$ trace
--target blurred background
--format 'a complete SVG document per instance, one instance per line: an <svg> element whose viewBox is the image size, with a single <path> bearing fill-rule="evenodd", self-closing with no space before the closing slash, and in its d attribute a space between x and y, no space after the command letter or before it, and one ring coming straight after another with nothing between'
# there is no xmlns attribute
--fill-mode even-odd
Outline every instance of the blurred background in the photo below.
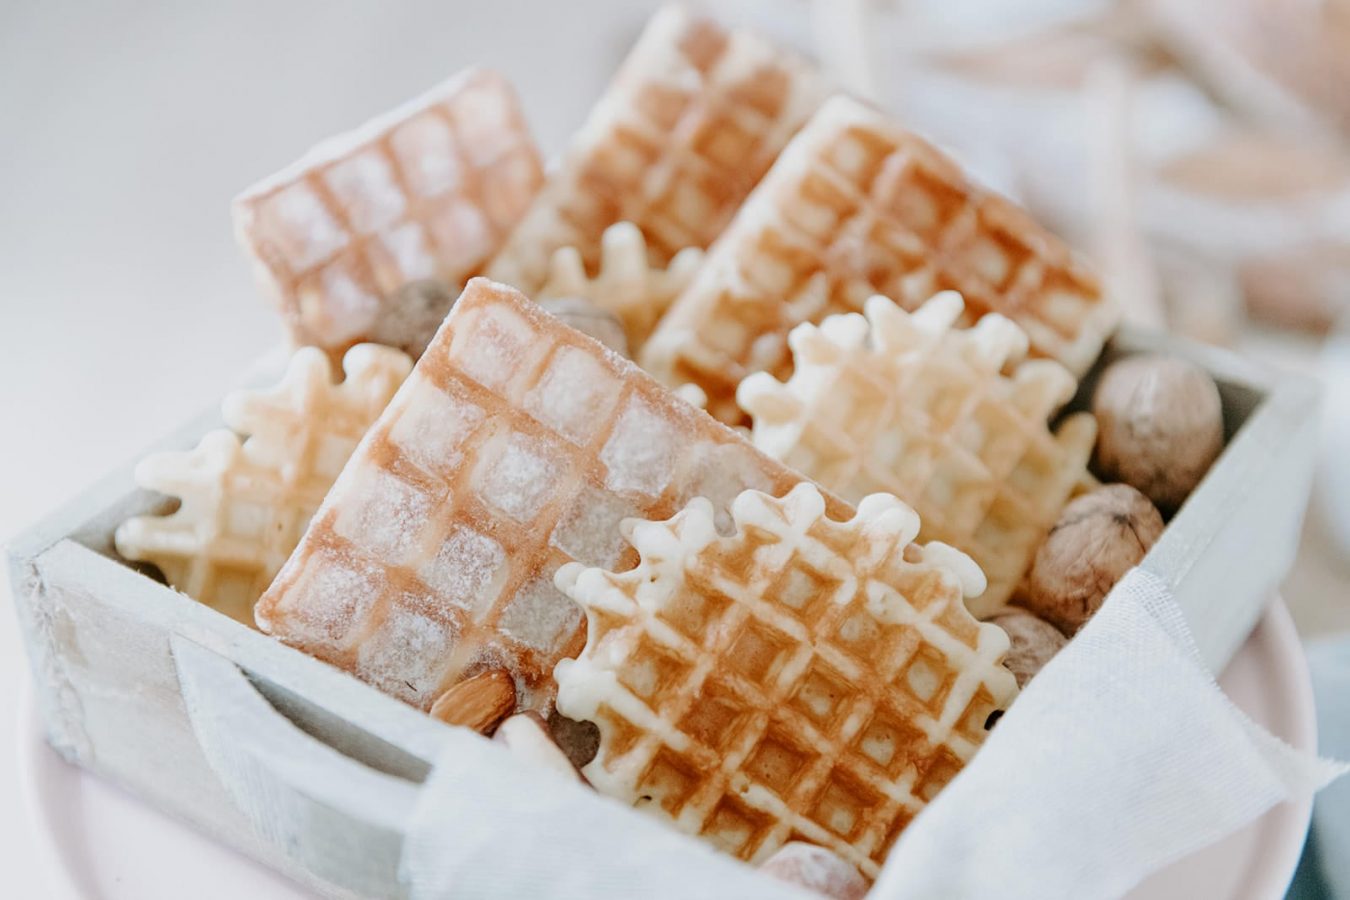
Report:
<svg viewBox="0 0 1350 900"><path fill-rule="evenodd" d="M654 6L649 0L568 2L288 2L83 4L10 0L0 5L0 410L5 472L0 477L0 538L6 538L220 397L250 362L281 341L279 322L256 290L230 231L229 198L329 134L345 130L475 62L501 70L516 84L540 145L555 154L581 120ZM1305 638L1350 632L1350 143L1350 0L720 0L716 10L820 56L837 80L890 109L1099 261L1132 316L1324 381L1327 394L1322 464L1300 556L1285 586L1286 600ZM0 844L30 869L31 837L18 808L11 726L19 691L0 690ZM8 610L0 612L0 678L17 684L24 666Z"/></svg>

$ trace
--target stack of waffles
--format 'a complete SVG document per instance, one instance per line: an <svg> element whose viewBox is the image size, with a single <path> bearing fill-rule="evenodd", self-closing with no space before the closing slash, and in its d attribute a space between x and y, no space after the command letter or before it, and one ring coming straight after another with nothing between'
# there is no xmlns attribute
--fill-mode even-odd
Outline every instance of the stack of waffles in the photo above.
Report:
<svg viewBox="0 0 1350 900"><path fill-rule="evenodd" d="M489 731L509 713L544 714L571 754L594 786L756 862L795 841L816 843L872 876L905 825L968 760L1016 691L1001 630L976 620L1009 598L1084 470L1095 424L1082 415L1051 425L1115 325L1116 307L1068 248L1008 203L971 185L949 160L875 110L845 97L829 98L811 65L754 37L673 7L659 12L547 181L510 87L498 76L474 71L312 154L238 199L238 234L301 351L280 394L232 402L232 426L252 436L210 435L197 450L145 465L143 484L183 499L173 515L129 521L118 534L124 556L156 562L171 583L443 720ZM549 314L534 300L566 301L615 318L646 370ZM417 362L364 345L347 352L347 381L332 386L326 361L362 339L420 352ZM344 391L353 405L319 402Z"/></svg>

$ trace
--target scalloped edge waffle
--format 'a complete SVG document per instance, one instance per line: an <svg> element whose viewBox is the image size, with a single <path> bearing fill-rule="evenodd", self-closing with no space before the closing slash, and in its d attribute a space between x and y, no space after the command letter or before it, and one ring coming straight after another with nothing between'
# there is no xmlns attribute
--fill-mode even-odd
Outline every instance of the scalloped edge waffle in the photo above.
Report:
<svg viewBox="0 0 1350 900"><path fill-rule="evenodd" d="M838 95L827 102L789 144L711 250L693 284L674 303L646 345L640 362L666 384L696 383L707 392L711 413L733 425L743 419L733 400L737 384L749 373L765 370L785 378L789 370L787 333L801 321L818 322L830 313L857 311L868 297L879 292L911 310L941 289L957 289L966 298L968 322L990 311L1006 314L1027 332L1034 354L1057 359L1077 375L1089 368L1120 317L1116 303L1103 293L1096 277L1069 248L1008 201L972 185L948 158L873 108Z"/></svg>
<svg viewBox="0 0 1350 900"><path fill-rule="evenodd" d="M1036 552L1077 485L1085 479L1096 436L1096 421L1089 412L1071 415L1052 433L1047 422L1076 392L1075 378L1052 360L1023 360L1029 341L1018 325L998 314L986 314L970 329L955 328L965 307L959 293L944 291L910 314L880 295L867 300L864 314L830 315L819 325L801 323L788 335L795 368L786 384L763 372L748 376L739 387L736 400L752 418L754 444L852 502L878 490L893 494L915 507L923 522L923 539L943 541L969 554L987 575L988 589L968 604L979 618L1006 603L1030 566Z"/></svg>
<svg viewBox="0 0 1350 900"><path fill-rule="evenodd" d="M257 281L278 305L294 345L317 345L336 355L363 339L401 346L425 346L440 318L427 331L423 316L404 317L398 308L399 290L410 282L437 279L456 293L464 280L480 270L527 208L543 179L540 157L524 121L513 88L502 76L488 70L467 69L426 93L352 131L321 142L292 165L241 193L232 206L237 240L253 262Z"/></svg>
<svg viewBox="0 0 1350 900"><path fill-rule="evenodd" d="M589 271L599 264L603 229L619 221L632 221L644 234L651 263L664 266L684 247L708 247L789 139L824 99L823 83L815 68L804 60L744 30L730 30L677 4L658 9L530 208L489 267L487 275L533 295L543 283L551 256L558 248L573 246Z"/></svg>
<svg viewBox="0 0 1350 900"><path fill-rule="evenodd" d="M1016 696L1015 678L1000 663L1009 643L1001 629L974 621L961 599L984 589L980 569L965 555L942 544L915 545L918 515L893 496L869 495L846 522L828 518L819 488L804 482L779 501L756 491L744 491L732 505L735 533L719 537L710 503L699 497L669 521L628 521L624 529L641 557L636 569L619 574L571 563L558 571L556 584L586 609L590 628L582 655L557 666L559 712L598 724L601 747L583 772L596 789L664 818L744 860L760 862L788 841L802 840L827 847L874 878L896 836L969 759L984 739L988 717Z"/></svg>
<svg viewBox="0 0 1350 900"><path fill-rule="evenodd" d="M253 606L296 546L308 522L364 434L412 369L412 360L400 351L374 345L357 345L344 356L345 379L335 384L328 356L317 348L302 348L292 356L282 380L273 388L233 392L225 400L222 413L229 428L209 432L192 450L157 453L143 459L134 471L136 485L180 499L180 506L170 514L132 517L117 527L114 537L116 551L126 559L151 563L160 569L170 586L251 626Z"/></svg>
<svg viewBox="0 0 1350 900"><path fill-rule="evenodd" d="M640 229L628 221L606 227L601 239L600 260L595 277L588 276L581 255L574 246L556 250L550 262L548 277L535 295L535 300L575 297L584 299L616 316L624 328L631 356L636 355L674 298L688 286L703 259L703 251L695 246L678 250L665 267L652 266L649 260L646 242Z"/></svg>
<svg viewBox="0 0 1350 900"><path fill-rule="evenodd" d="M261 628L424 710L457 683L486 669L505 669L513 678L518 710L549 711L554 694L553 666L581 649L585 635L582 612L555 589L551 578L559 565L577 559L613 567L636 561L617 527L621 518L669 516L694 495L711 496L723 509L747 486L783 493L803 478L755 449L746 439L662 387L630 362L560 321L513 289L479 278L471 280L413 372L353 456L281 573L254 609ZM832 497L832 508L846 513L852 508Z"/></svg>

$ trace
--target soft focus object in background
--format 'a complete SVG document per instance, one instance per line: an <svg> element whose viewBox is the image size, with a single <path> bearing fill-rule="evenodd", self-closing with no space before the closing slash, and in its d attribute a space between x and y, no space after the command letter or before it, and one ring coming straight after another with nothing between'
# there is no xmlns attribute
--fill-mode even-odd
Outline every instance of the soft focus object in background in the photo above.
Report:
<svg viewBox="0 0 1350 900"><path fill-rule="evenodd" d="M823 100L824 86L812 64L747 32L728 29L679 5L663 7L652 19L528 211L488 270L489 276L534 295L547 277L550 259L558 248L573 247L591 272L599 267L604 229L624 220L641 229L652 264L665 265L685 247L708 247L785 144Z"/></svg>
<svg viewBox="0 0 1350 900"><path fill-rule="evenodd" d="M539 300L540 307L569 326L594 338L616 353L626 358L631 358L627 337L621 321L613 314L584 298L563 296L553 299Z"/></svg>
<svg viewBox="0 0 1350 900"><path fill-rule="evenodd" d="M702 261L703 252L694 246L677 251L664 267L653 266L648 259L647 245L640 229L628 222L621 222L604 229L596 275L589 277L580 253L572 246L555 251L550 263L548 277L534 297L542 303L552 298L580 297L618 317L627 335L627 345L636 355L674 298L687 287Z"/></svg>

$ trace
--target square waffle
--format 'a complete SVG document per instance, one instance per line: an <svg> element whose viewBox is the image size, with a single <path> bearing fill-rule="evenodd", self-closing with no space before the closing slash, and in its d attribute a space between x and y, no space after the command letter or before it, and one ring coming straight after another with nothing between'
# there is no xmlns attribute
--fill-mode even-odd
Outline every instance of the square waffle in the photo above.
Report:
<svg viewBox="0 0 1350 900"><path fill-rule="evenodd" d="M963 766L984 739L989 718L1016 695L1015 677L1000 664L1009 642L999 627L975 622L961 600L983 589L983 578L971 559L943 544L913 545L919 518L894 496L870 495L847 522L828 518L818 488L805 482L779 501L756 491L745 491L731 507L736 532L719 537L710 504L700 497L668 522L630 522L625 527L642 560L622 575L574 564L559 570L557 585L586 609L590 626L584 651L557 667L559 712L599 725L598 754L582 771L597 789L665 818L744 860L760 862L790 840L806 841L831 849L873 878L901 830Z"/></svg>
<svg viewBox="0 0 1350 900"><path fill-rule="evenodd" d="M873 492L891 493L914 507L923 522L922 538L945 542L970 555L988 578L988 589L968 605L981 618L1007 602L1076 486L1084 479L1096 436L1096 422L1088 412L1070 416L1052 433L1047 420L1075 394L1075 378L1051 360L1022 360L1029 342L1018 326L999 314L987 314L971 329L954 328L964 308L957 293L945 291L910 314L879 294L866 301L865 314L830 315L820 326L802 322L788 335L795 366L786 384L763 372L750 375L740 386L736 398L752 419L754 444L854 503Z"/></svg>
<svg viewBox="0 0 1350 900"><path fill-rule="evenodd" d="M237 240L254 261L259 282L278 304L294 344L319 346L335 354L362 340L415 348L423 347L446 310L430 317L398 308L409 301L397 292L409 283L436 278L456 292L465 279L479 271L523 213L543 180L540 161L510 85L499 74L471 69L356 130L322 142L293 165L249 189L234 201Z"/></svg>
<svg viewBox="0 0 1350 900"><path fill-rule="evenodd" d="M677 5L658 10L533 204L488 270L488 276L534 294L546 277L550 258L556 249L574 246L589 270L598 266L604 228L624 219L635 224L644 235L652 264L664 266L682 248L707 246L731 218L735 210L789 139L824 98L817 71L804 61L748 33L726 29Z"/></svg>
<svg viewBox="0 0 1350 900"><path fill-rule="evenodd" d="M345 379L335 384L328 356L314 347L296 351L281 382L272 389L237 391L226 398L222 412L228 428L209 432L193 450L158 453L141 460L133 476L139 487L179 498L179 508L168 515L133 517L116 528L114 547L126 559L151 563L160 569L170 586L251 626L253 606L297 544L310 519L362 437L411 370L413 361L399 351L375 345L360 345L349 350L344 359Z"/></svg>
<svg viewBox="0 0 1350 900"><path fill-rule="evenodd" d="M1094 276L1065 245L1009 202L971 185L949 159L869 106L840 95L827 102L785 150L718 241L691 286L674 303L645 348L642 364L667 384L695 383L707 393L712 414L734 424L742 417L733 400L737 384L752 371L767 371L786 377L789 369L787 334L800 321L818 322L830 313L857 311L868 297L879 292L911 310L943 288L959 290L966 300L968 322L990 311L1006 314L1027 332L1034 354L1054 358L1080 376L1096 358L1120 315Z"/></svg>
<svg viewBox="0 0 1350 900"><path fill-rule="evenodd" d="M661 386L633 364L548 314L515 290L483 279L472 279L409 378L349 463L292 556L254 610L262 629L355 674L396 697L426 710L455 683L491 668L511 674L519 709L550 710L554 693L553 666L580 650L585 637L583 613L552 586L555 569L569 561L623 568L636 560L617 527L623 517L667 517L694 496L711 497L726 522L731 499L748 486L780 494L803 479ZM852 508L832 498L834 509Z"/></svg>

